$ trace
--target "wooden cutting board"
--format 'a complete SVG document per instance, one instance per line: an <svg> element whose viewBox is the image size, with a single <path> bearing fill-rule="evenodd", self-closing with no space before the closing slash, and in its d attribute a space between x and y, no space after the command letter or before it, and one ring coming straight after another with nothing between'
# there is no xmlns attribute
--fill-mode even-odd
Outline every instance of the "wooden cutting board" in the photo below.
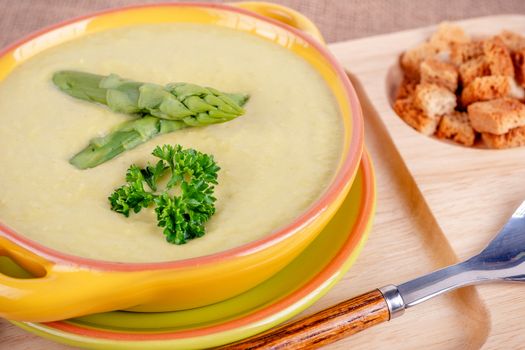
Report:
<svg viewBox="0 0 525 350"><path fill-rule="evenodd" d="M376 167L378 191L378 202L375 224L365 249L355 265L340 283L303 315L313 313L350 297L390 283L397 284L465 258L479 251L501 227L519 203L525 199L525 148L497 151L467 148L418 134L397 117L391 107L391 98L396 81L396 64L400 53L426 39L436 28L431 27L333 44L329 47L347 70L361 100L366 126L366 143ZM402 317L326 347L331 350L356 349L525 349L525 333L522 326L525 313L525 285L511 284L498 284L466 288L435 299L408 310ZM504 29L525 33L525 16L493 16L456 22L472 35L492 35ZM0 320L0 349L73 349L34 336Z"/></svg>
<svg viewBox="0 0 525 350"><path fill-rule="evenodd" d="M367 143L372 150L372 158L378 167L379 197L378 210L373 239L380 235L387 236L398 230L399 221L382 226L387 215L383 212L397 211L397 201L383 202L384 196L393 195L392 182L402 182L406 188L401 188L406 200L413 205L400 222L426 215L420 227L411 227L404 235L421 235L428 249L427 257L434 256L434 262L438 265L465 259L481 250L506 222L514 210L525 198L525 147L507 150L493 150L470 148L424 136L407 126L392 110L391 105L399 81L398 58L401 52L422 42L435 31L435 27L419 29L335 44L330 48L349 73L354 84L359 93L367 126ZM364 333L333 349L343 349L352 346L391 346L401 348L450 348L525 349L525 334L522 330L525 313L525 285L510 284L477 286L452 295L454 312L443 305L438 308L439 299L409 310L406 315L412 320L396 320L373 333ZM383 284L404 282L403 271L413 278L427 269L416 257L405 265L400 264L399 255L410 254L414 247L390 239L391 246L367 253L386 264L393 264L398 271L382 280ZM495 35L505 28L525 35L525 16L493 16L456 22L473 37ZM402 170L396 169L385 177L384 167L397 163ZM422 323L431 316L434 322ZM451 323L456 329L450 330Z"/></svg>

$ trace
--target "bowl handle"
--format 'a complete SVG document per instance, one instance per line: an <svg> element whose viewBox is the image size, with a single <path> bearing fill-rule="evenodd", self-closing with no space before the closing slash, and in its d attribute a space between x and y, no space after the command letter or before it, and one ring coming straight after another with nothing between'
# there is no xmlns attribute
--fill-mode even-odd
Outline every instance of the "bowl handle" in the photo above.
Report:
<svg viewBox="0 0 525 350"><path fill-rule="evenodd" d="M323 44L326 44L322 35L316 25L306 17L300 13L290 8L272 3L253 1L242 2L230 3L231 6L236 6L259 14L281 22L300 30L310 35Z"/></svg>
<svg viewBox="0 0 525 350"><path fill-rule="evenodd" d="M16 321L42 322L59 320L86 314L130 307L136 305L136 301L141 299L142 295L120 293L122 286L137 284L137 274L98 270L85 268L81 266L65 262L56 263L48 260L19 245L8 238L0 234L0 256L4 256L9 258L32 275L28 278L19 278L11 276L14 269L5 268L4 273L0 271L0 317Z"/></svg>

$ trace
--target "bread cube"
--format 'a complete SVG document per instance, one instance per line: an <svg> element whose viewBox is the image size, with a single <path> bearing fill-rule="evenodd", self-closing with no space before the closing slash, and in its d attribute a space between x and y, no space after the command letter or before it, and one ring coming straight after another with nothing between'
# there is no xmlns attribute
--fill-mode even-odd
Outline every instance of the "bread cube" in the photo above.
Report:
<svg viewBox="0 0 525 350"><path fill-rule="evenodd" d="M405 98L396 100L394 104L394 109L401 119L402 119L410 126L421 133L425 135L430 135L434 134L440 119L439 117L431 117L427 115L420 109L413 105L413 99L409 98Z"/></svg>
<svg viewBox="0 0 525 350"><path fill-rule="evenodd" d="M475 139L475 133L470 123L467 113L457 112L457 111L446 115L442 117L436 132L436 137L444 139L450 139L458 143L468 146L473 146Z"/></svg>
<svg viewBox="0 0 525 350"><path fill-rule="evenodd" d="M497 37L500 38L505 45L511 52L518 51L524 49L525 49L525 37L519 34L507 30L503 30Z"/></svg>
<svg viewBox="0 0 525 350"><path fill-rule="evenodd" d="M436 56L437 54L450 51L453 44L465 43L470 41L469 36L465 33L461 27L448 22L444 22L439 25L437 30L428 41L406 51L401 57L400 64L405 73L410 79L419 80L420 76L420 63L427 58Z"/></svg>
<svg viewBox="0 0 525 350"><path fill-rule="evenodd" d="M436 32L430 37L429 43L439 51L450 51L452 44L465 43L470 41L470 38L464 31L461 27L456 25L449 22L442 22L438 27Z"/></svg>
<svg viewBox="0 0 525 350"><path fill-rule="evenodd" d="M472 103L480 101L486 101L507 96L510 91L510 84L507 76L486 76L482 77L477 77L463 89L461 96L461 101L463 106L467 106Z"/></svg>
<svg viewBox="0 0 525 350"><path fill-rule="evenodd" d="M505 45L502 40L498 37L494 37L483 42L483 50L489 69L491 75L506 76L514 76L514 70L510 52Z"/></svg>
<svg viewBox="0 0 525 350"><path fill-rule="evenodd" d="M436 59L432 58L427 58L422 62L420 67L421 79L421 83L426 84L435 84L443 87L453 92L457 89L458 81L458 73L454 65L448 63L442 62Z"/></svg>
<svg viewBox="0 0 525 350"><path fill-rule="evenodd" d="M525 105L519 102L518 100L507 97L488 101L474 103L468 106L468 115L472 126L476 131L489 133L497 135L501 135L506 133L510 130L518 127L525 126Z"/></svg>
<svg viewBox="0 0 525 350"><path fill-rule="evenodd" d="M422 61L429 57L435 56L438 52L436 48L431 45L427 42L425 42L417 46L404 52L400 60L400 64L405 74L409 79L414 80L420 80L420 65Z"/></svg>
<svg viewBox="0 0 525 350"><path fill-rule="evenodd" d="M470 60L474 59L483 55L483 46L481 41L470 41L472 42L460 43L452 43L451 46L450 57L450 61L454 64L458 66Z"/></svg>
<svg viewBox="0 0 525 350"><path fill-rule="evenodd" d="M481 133L482 140L488 148L498 149L511 148L516 147L525 146L525 127L523 126L512 129L508 132L501 135L497 135L489 133Z"/></svg>
<svg viewBox="0 0 525 350"><path fill-rule="evenodd" d="M474 58L463 63L459 67L459 76L462 83L465 86L471 83L475 78L490 75L489 67L483 55L478 57Z"/></svg>
<svg viewBox="0 0 525 350"><path fill-rule="evenodd" d="M423 111L427 115L431 117L441 116L445 114L453 112L456 105L456 95L452 92L445 88L434 84L427 84L423 83L417 85L414 95L414 105Z"/></svg>
<svg viewBox="0 0 525 350"><path fill-rule="evenodd" d="M409 79L404 78L399 87L397 92L396 99L402 99L413 96L417 82Z"/></svg>

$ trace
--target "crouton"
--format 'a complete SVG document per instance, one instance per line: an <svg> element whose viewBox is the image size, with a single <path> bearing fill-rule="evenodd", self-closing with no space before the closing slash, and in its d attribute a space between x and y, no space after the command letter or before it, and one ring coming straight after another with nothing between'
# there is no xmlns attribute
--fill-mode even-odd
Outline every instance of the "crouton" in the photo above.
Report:
<svg viewBox="0 0 525 350"><path fill-rule="evenodd" d="M489 67L484 57L480 56L467 61L463 63L459 66L459 76L463 86L466 86L472 82L475 78L490 75Z"/></svg>
<svg viewBox="0 0 525 350"><path fill-rule="evenodd" d="M428 41L406 51L401 57L400 64L405 73L410 79L419 80L420 74L420 65L422 61L429 57L435 56L441 52L450 52L451 46L455 43L465 43L471 40L461 27L452 24L447 22L443 22L439 26L437 30Z"/></svg>
<svg viewBox="0 0 525 350"><path fill-rule="evenodd" d="M514 76L514 70L512 60L509 51L503 42L499 37L494 37L483 42L483 50L489 69L491 75L506 76Z"/></svg>
<svg viewBox="0 0 525 350"><path fill-rule="evenodd" d="M450 51L451 47L454 43L465 43L470 41L470 37L466 34L462 28L449 22L442 22L438 27L436 32L430 37L429 43L440 52L443 51Z"/></svg>
<svg viewBox="0 0 525 350"><path fill-rule="evenodd" d="M440 116L452 112L456 105L456 95L447 89L434 84L418 84L414 93L414 105L423 111L427 115L431 117Z"/></svg>
<svg viewBox="0 0 525 350"><path fill-rule="evenodd" d="M444 139L450 139L458 143L468 146L473 146L475 139L475 133L470 123L467 113L464 113L455 111L442 117L436 132L436 137Z"/></svg>
<svg viewBox="0 0 525 350"><path fill-rule="evenodd" d="M423 60L429 57L431 57L437 54L437 49L431 45L427 42L426 42L404 52L400 60L400 64L404 72L407 77L413 80L419 80L420 76L420 65Z"/></svg>
<svg viewBox="0 0 525 350"><path fill-rule="evenodd" d="M396 99L403 99L412 96L415 90L417 83L416 81L411 80L404 78L399 87L397 92Z"/></svg>
<svg viewBox="0 0 525 350"><path fill-rule="evenodd" d="M481 133L482 140L488 148L499 149L518 147L525 145L525 128L523 126L512 129L507 133L501 135L497 135L489 133Z"/></svg>
<svg viewBox="0 0 525 350"><path fill-rule="evenodd" d="M474 59L483 55L483 46L481 41L470 41L472 42L460 43L455 42L451 44L450 61L454 64L458 66L470 60Z"/></svg>
<svg viewBox="0 0 525 350"><path fill-rule="evenodd" d="M428 136L434 134L440 119L439 117L431 117L427 115L420 109L414 106L412 98L397 99L394 104L394 109L399 116L410 126L421 133Z"/></svg>
<svg viewBox="0 0 525 350"><path fill-rule="evenodd" d="M479 101L486 101L507 96L510 91L510 85L507 76L486 76L484 77L477 77L463 89L461 96L462 105L466 107L470 104Z"/></svg>
<svg viewBox="0 0 525 350"><path fill-rule="evenodd" d="M505 45L511 52L518 51L524 49L525 49L525 37L519 34L510 31L504 30L496 37L500 38Z"/></svg>
<svg viewBox="0 0 525 350"><path fill-rule="evenodd" d="M515 70L515 75L517 83L523 87L525 87L525 48L520 50L515 51L512 55L513 62Z"/></svg>
<svg viewBox="0 0 525 350"><path fill-rule="evenodd" d="M443 87L453 92L457 89L458 79L458 73L454 65L447 63L439 61L433 58L427 58L421 63L420 67L421 79L421 83L426 84L435 84Z"/></svg>
<svg viewBox="0 0 525 350"><path fill-rule="evenodd" d="M525 126L525 105L519 102L518 100L510 98L502 98L489 101L474 103L468 106L468 114L472 127L479 132L486 132L497 135L501 135L506 133L511 129L518 127Z"/></svg>

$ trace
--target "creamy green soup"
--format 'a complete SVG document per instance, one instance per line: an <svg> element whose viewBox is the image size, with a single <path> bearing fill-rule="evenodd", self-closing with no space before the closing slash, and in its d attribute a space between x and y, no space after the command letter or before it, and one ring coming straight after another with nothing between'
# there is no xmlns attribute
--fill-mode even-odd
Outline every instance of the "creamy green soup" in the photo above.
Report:
<svg viewBox="0 0 525 350"><path fill-rule="evenodd" d="M261 238L294 219L317 199L333 177L342 146L342 126L337 105L321 76L307 63L288 50L252 35L214 26L183 24L163 24L127 27L89 35L48 50L28 60L0 83L0 164L0 221L25 236L60 251L84 257L123 262L148 262L184 259L218 252ZM70 157L85 147L91 138L105 133L118 123L129 120L129 116L112 112L108 108L72 98L59 91L51 82L53 72L68 69L103 74L114 73L133 80L165 84L171 82L190 82L219 89L226 92L241 92L251 94L245 115L227 123L182 130L156 138L93 169L80 170L67 163ZM221 168L216 194L216 213L208 223L206 235L181 246L167 244L151 208L128 218L110 210L107 198L115 188L123 184L125 171L132 162L142 166L155 159L150 155L155 145L178 144L214 155Z"/></svg>

